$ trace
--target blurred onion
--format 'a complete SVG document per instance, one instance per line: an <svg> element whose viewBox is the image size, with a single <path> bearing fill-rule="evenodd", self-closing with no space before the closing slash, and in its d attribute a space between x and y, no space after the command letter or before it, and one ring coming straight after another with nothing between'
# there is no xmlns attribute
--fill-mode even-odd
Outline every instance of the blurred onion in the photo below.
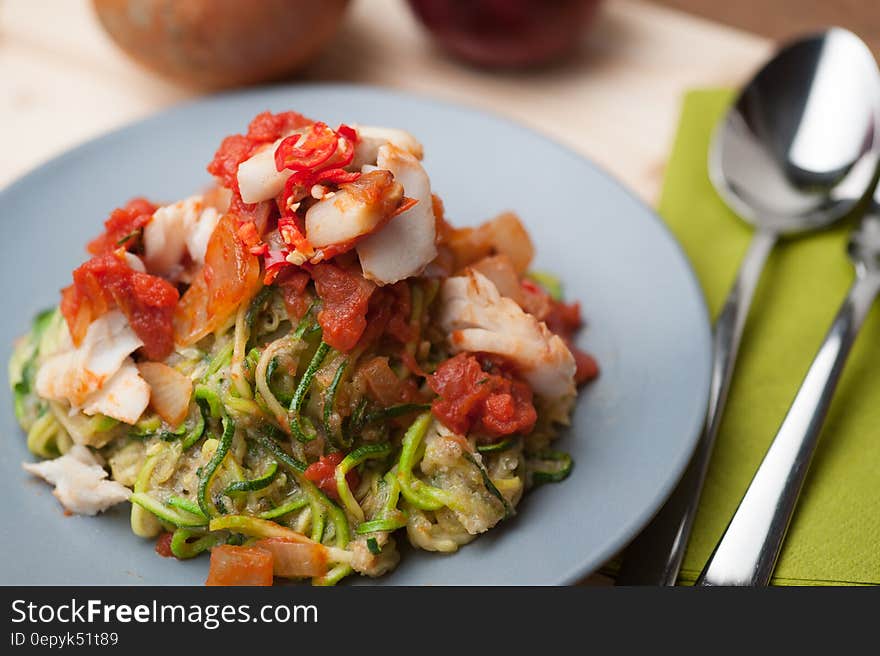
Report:
<svg viewBox="0 0 880 656"><path fill-rule="evenodd" d="M301 69L320 52L335 33L349 0L169 0L92 0L101 24L120 47L141 64L165 76L198 86L219 87L253 83L275 78Z"/></svg>

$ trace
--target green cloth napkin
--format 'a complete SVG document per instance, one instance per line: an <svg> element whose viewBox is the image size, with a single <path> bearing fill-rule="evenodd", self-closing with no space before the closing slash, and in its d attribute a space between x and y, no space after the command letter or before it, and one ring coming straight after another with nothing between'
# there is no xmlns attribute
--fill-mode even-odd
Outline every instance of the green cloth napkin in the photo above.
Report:
<svg viewBox="0 0 880 656"><path fill-rule="evenodd" d="M728 402L679 582L693 583L722 534L778 428L853 279L853 270L845 254L846 238L854 223L850 222L780 244L769 259L748 318ZM774 584L880 584L880 308L873 308L850 355L831 408L775 573ZM736 217L715 193L707 174L707 151L712 131L732 98L730 90L697 90L687 93L658 211L684 247L699 278L713 318L717 316L751 238L751 227Z"/></svg>

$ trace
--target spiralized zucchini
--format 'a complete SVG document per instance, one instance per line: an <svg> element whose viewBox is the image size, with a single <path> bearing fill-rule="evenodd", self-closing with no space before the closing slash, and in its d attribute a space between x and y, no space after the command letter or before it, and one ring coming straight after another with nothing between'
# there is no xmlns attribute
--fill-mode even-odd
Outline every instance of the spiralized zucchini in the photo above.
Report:
<svg viewBox="0 0 880 656"><path fill-rule="evenodd" d="M9 368L18 419L27 431L28 449L42 457L57 457L76 443L89 445L104 455L114 480L132 488L131 528L136 535L149 538L170 531L170 552L179 559L191 559L221 544L249 544L261 539L301 535L329 550L327 569L311 582L331 586L354 572L376 577L395 567L400 557L395 538L405 534L415 547L450 553L513 514L527 486L563 479L571 470L570 457L547 450L557 422L546 417L566 414L558 408L544 410L534 434L478 443L475 437L454 435L431 414L431 392L415 369L429 371L450 355L429 324L439 285L435 280L409 282L410 311L405 320L406 344L381 337L343 354L328 345L317 320L321 305L313 303L305 315L292 320L277 288L267 285L248 303L242 304L227 324L190 347L174 352L165 363L193 380L189 410L183 423L170 427L150 408L132 427L102 416L87 416L62 403L40 399L33 391L35 369L56 346L64 325L57 310L39 315L29 336L18 344ZM379 402L366 371L378 362L408 395L392 403ZM327 459L332 463L326 477L319 472Z"/></svg>

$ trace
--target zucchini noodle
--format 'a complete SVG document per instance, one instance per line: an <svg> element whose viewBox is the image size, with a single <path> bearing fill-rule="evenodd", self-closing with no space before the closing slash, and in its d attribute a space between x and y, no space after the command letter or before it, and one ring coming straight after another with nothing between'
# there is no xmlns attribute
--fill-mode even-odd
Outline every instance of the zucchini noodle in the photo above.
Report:
<svg viewBox="0 0 880 656"><path fill-rule="evenodd" d="M45 458L53 458L67 451L71 443L68 435L55 416L48 408L31 426L27 435L27 447L32 453Z"/></svg>
<svg viewBox="0 0 880 656"><path fill-rule="evenodd" d="M243 304L239 308L236 316L233 340L233 348L230 366L230 373L233 386L239 397L246 399L252 399L252 391L247 379L244 365L247 345L250 335L250 326L247 320L249 305Z"/></svg>
<svg viewBox="0 0 880 656"><path fill-rule="evenodd" d="M335 373L330 385L326 393L323 405L322 416L325 433L332 444L337 448L342 448L344 440L342 435L338 433L331 424L331 418L334 411L334 407L338 390L349 363L348 358L343 358Z"/></svg>
<svg viewBox="0 0 880 656"><path fill-rule="evenodd" d="M351 492L346 477L350 470L369 459L383 459L390 455L392 448L389 442L384 444L365 445L354 450L342 460L335 470L335 478L338 494L348 512L359 522L364 522L364 511L357 502Z"/></svg>
<svg viewBox="0 0 880 656"><path fill-rule="evenodd" d="M305 347L300 339L284 336L270 343L262 352L255 371L255 382L257 390L263 399L278 424L285 432L290 433L291 430L288 423L288 411L277 399L269 387L269 366L282 352L289 351L294 353Z"/></svg>
<svg viewBox="0 0 880 656"><path fill-rule="evenodd" d="M222 535L218 533L204 533L198 532L185 528L178 528L173 533L170 545L170 549L173 555L179 559L188 559L193 558L219 544L223 541Z"/></svg>
<svg viewBox="0 0 880 656"><path fill-rule="evenodd" d="M410 504L422 510L436 510L455 503L454 497L446 491L425 483L414 476L412 470L419 453L424 438L431 424L432 418L431 414L426 412L418 417L406 433L403 439L400 457L398 462L397 479L404 497Z"/></svg>
<svg viewBox="0 0 880 656"><path fill-rule="evenodd" d="M170 476L173 470L173 464L169 465L162 461L170 459L176 461L176 449L167 443L157 442L152 445L152 452L148 454L138 474L133 487L131 516L130 520L133 532L142 537L151 537L159 533L162 528L160 519L173 523L165 517L172 517L176 515L173 509L169 508L167 513L157 513L156 510L162 511L165 505L149 495L149 490L155 482L153 478L166 479ZM160 474L154 477L158 469Z"/></svg>
<svg viewBox="0 0 880 656"><path fill-rule="evenodd" d="M322 341L316 350L298 384L289 408L289 423L291 434L303 443L315 439L316 435L314 427L309 420L301 415L302 407L311 387L315 374L330 350L329 345Z"/></svg>
<svg viewBox="0 0 880 656"><path fill-rule="evenodd" d="M211 500L208 495L210 486L219 467L230 448L235 431L235 424L230 418L223 418L223 432L218 446L210 460L205 466L200 477L198 488L198 505L205 517L211 518L217 514L216 502Z"/></svg>

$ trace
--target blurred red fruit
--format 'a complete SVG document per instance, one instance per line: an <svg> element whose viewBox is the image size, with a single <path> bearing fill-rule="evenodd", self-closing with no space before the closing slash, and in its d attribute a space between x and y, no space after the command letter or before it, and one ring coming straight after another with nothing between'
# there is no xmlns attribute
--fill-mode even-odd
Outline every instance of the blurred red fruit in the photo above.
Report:
<svg viewBox="0 0 880 656"><path fill-rule="evenodd" d="M519 67L543 64L559 58L573 49L596 13L600 0L409 0L410 6L440 45L458 57L479 65L494 67Z"/></svg>

